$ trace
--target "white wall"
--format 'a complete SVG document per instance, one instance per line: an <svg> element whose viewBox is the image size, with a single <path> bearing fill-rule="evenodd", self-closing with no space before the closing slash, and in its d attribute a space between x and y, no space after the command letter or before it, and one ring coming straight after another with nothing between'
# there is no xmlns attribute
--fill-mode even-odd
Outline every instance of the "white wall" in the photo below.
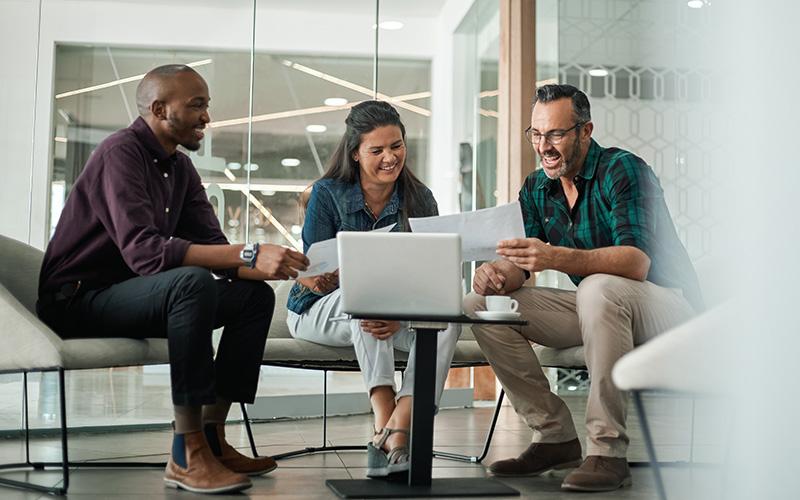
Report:
<svg viewBox="0 0 800 500"><path fill-rule="evenodd" d="M35 99L36 56L38 25L38 3L26 0L0 0L0 61L0 111L0 149L3 159L0 167L0 233L24 241L28 241L30 189L33 143L33 123Z"/></svg>
<svg viewBox="0 0 800 500"><path fill-rule="evenodd" d="M0 57L4 63L1 69L0 107L3 111L0 140L7 159L2 168L5 180L0 186L0 232L42 247L46 245L51 148L50 139L55 43L60 42L149 47L202 48L247 50L251 40L252 12L250 0L229 0L210 5L177 0L161 4L107 0L42 0L41 27L39 31L38 2L19 0L0 0ZM288 9L258 8L256 45L259 50L321 54L372 55L374 13L370 7L357 14L336 12L335 2L319 5L330 5L329 11L293 11ZM439 28L447 29L449 18L402 18L406 28L396 34L381 37L380 53L387 56L432 59L447 62L435 51L447 37ZM468 0L451 0L447 12L457 11L457 4L468 5ZM438 94L448 94L451 87L443 87L440 82ZM442 82L447 82L447 76L435 71ZM435 190L442 197L446 191L440 187ZM441 165L454 165L449 159ZM448 109L440 105L441 115Z"/></svg>

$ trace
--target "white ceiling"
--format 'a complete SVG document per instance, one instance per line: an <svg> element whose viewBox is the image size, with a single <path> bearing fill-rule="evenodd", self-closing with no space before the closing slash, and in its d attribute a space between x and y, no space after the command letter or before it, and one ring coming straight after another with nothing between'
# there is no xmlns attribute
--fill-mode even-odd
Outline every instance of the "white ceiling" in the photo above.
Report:
<svg viewBox="0 0 800 500"><path fill-rule="evenodd" d="M196 7L219 7L222 1L232 7L250 5L255 1L259 8L271 8L283 10L307 11L319 14L326 12L334 12L340 14L364 14L370 11L374 12L376 0L67 0L68 1L91 2L113 2L149 5L155 4L184 5ZM387 15L410 17L437 17L447 0L380 0L380 11Z"/></svg>

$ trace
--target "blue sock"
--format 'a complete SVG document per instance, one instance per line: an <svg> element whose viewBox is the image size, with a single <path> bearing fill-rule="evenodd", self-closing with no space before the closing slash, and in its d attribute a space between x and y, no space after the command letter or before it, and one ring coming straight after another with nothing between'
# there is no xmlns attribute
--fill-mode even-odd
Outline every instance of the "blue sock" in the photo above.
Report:
<svg viewBox="0 0 800 500"><path fill-rule="evenodd" d="M185 447L185 439L183 434L174 433L173 437L172 452L172 459L174 463L183 468L187 468L186 452Z"/></svg>

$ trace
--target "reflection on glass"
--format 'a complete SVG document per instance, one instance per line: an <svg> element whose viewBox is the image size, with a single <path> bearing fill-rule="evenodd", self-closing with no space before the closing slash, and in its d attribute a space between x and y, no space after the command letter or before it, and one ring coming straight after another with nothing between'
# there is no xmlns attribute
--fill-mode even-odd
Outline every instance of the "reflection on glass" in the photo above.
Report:
<svg viewBox="0 0 800 500"><path fill-rule="evenodd" d="M55 152L53 162L51 218L53 225L57 220L63 201L92 151L109 134L130 124L137 115L134 95L139 75L158 65L172 63L191 63L208 82L212 99L211 110L212 120L200 150L190 155L202 178L228 238L233 242L245 241L245 217L249 217L251 240L301 247L298 228L302 225L297 203L299 194L324 171L324 165L344 130L344 120L350 107L371 97L372 57L338 57L258 53L256 57L252 148L251 163L247 162L249 54L245 52L184 51L59 45L56 49L54 129ZM415 170L424 172L426 166L428 116L422 111L427 102L414 96L429 87L430 61L389 59L382 62L386 85L382 92L402 109L408 128L409 150L418 152L413 161ZM112 60L120 75L130 78L120 85L110 72ZM246 192L248 171L250 175L249 204ZM97 68L93 71L75 71L86 67Z"/></svg>
<svg viewBox="0 0 800 500"><path fill-rule="evenodd" d="M462 212L496 206L498 100L499 20L499 2L494 0L475 1L457 29L454 37L456 54L455 71L461 81L454 94L454 111L457 115L456 124L456 136L459 142L459 162L461 178L461 190L460 203Z"/></svg>
<svg viewBox="0 0 800 500"><path fill-rule="evenodd" d="M187 64L195 68L205 79L209 85L212 98L211 110L212 118L220 112L245 117L247 108L247 87L248 55L202 51L184 51L59 44L56 48L55 58L53 123L55 144L52 167L50 224L53 228L58 219L63 202L95 147L110 134L131 124L138 115L135 98L136 87L145 73L155 67L165 64ZM222 179L236 179L230 167L244 157L241 147L233 157L222 140L209 129L199 152L190 154L203 180L210 184ZM234 190L221 191L212 189L209 194L229 238L233 241L238 241L238 234L230 229L239 225L226 214L241 212L243 206L241 193Z"/></svg>
<svg viewBox="0 0 800 500"><path fill-rule="evenodd" d="M500 6L498 0L479 0L474 2L454 33L454 72L457 83L453 92L454 135L458 143L459 187L459 207L461 212L496 206L498 101ZM465 289L470 290L474 264L464 263Z"/></svg>

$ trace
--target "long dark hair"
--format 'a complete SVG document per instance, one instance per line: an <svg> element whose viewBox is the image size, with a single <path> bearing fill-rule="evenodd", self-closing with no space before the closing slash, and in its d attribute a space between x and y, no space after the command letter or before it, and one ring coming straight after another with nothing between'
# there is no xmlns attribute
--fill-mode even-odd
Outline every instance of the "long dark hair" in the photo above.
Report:
<svg viewBox="0 0 800 500"><path fill-rule="evenodd" d="M406 138L406 130L396 109L388 103L383 101L369 100L360 103L352 107L345 121L346 131L326 165L326 171L320 179L333 179L356 184L360 170L359 165L353 157L361 143L362 136L380 127L387 126L396 126L400 129L404 143ZM423 212L426 205L427 188L413 173L409 168L406 154L406 161L397 180L399 190L402 196L402 218L405 228L409 227L406 220L410 217L431 215ZM301 206L304 210L308 199L301 198Z"/></svg>

